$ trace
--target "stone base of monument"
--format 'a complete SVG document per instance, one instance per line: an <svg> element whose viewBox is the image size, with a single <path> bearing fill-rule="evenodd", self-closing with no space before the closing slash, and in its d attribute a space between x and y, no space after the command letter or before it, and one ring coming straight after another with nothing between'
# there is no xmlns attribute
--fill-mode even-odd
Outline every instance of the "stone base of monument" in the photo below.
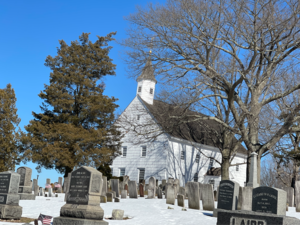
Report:
<svg viewBox="0 0 300 225"><path fill-rule="evenodd" d="M239 225L243 224L270 225L300 225L300 220L296 218L292 217L275 215L275 214L266 213L262 213L250 211L242 210L228 210L218 209L217 225Z"/></svg>
<svg viewBox="0 0 300 225"><path fill-rule="evenodd" d="M69 217L76 218L80 217L80 219L102 220L103 220L104 212L104 211L100 206L86 205L81 205L65 204L65 205L61 207L60 214L61 217Z"/></svg>
<svg viewBox="0 0 300 225"><path fill-rule="evenodd" d="M61 217L55 217L53 220L53 225L108 225L109 223L105 221L101 220L82 219L77 218Z"/></svg>
<svg viewBox="0 0 300 225"><path fill-rule="evenodd" d="M35 200L36 196L34 194L22 193L18 193L18 194L20 198L20 200Z"/></svg>
<svg viewBox="0 0 300 225"><path fill-rule="evenodd" d="M19 220L21 218L22 212L22 207L20 206L4 205L0 205L0 218L3 219L10 219Z"/></svg>

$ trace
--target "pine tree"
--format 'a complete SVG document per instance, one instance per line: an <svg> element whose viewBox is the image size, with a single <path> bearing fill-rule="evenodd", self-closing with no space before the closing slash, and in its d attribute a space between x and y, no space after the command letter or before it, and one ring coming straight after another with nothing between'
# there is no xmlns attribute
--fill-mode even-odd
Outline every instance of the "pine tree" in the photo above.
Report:
<svg viewBox="0 0 300 225"><path fill-rule="evenodd" d="M32 161L38 164L37 169L46 168L53 168L66 176L76 167L86 165L97 168L102 164L107 163L111 160L111 156L115 156L119 154L120 141L120 133L113 124L115 119L114 111L119 106L115 104L117 99L103 95L104 88L104 84L100 82L102 77L108 75L115 75L115 67L108 55L111 49L108 43L112 38L115 33L111 33L104 37L99 37L93 44L89 39L89 33L84 33L79 37L79 41L73 41L68 46L63 40L59 40L60 46L55 57L48 56L45 62L45 66L49 67L52 71L50 74L50 85L45 85L45 89L38 95L43 101L41 108L42 113L33 113L34 120L31 120L29 125L25 127L28 133L26 139L22 139L26 143L30 143L31 153L30 157Z"/></svg>
<svg viewBox="0 0 300 225"><path fill-rule="evenodd" d="M0 89L0 172L11 170L15 170L15 165L20 163L22 159L22 154L20 146L20 138L21 132L20 130L16 131L17 128L20 121L17 114L16 102L16 98L14 90L9 83L4 89Z"/></svg>

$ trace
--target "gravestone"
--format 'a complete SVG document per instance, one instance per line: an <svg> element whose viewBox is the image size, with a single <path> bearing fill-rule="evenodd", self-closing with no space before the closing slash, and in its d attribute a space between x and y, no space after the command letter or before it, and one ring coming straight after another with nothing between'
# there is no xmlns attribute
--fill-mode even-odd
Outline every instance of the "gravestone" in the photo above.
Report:
<svg viewBox="0 0 300 225"><path fill-rule="evenodd" d="M188 192L188 205L190 209L196 209L200 210L200 204L199 187L199 183L197 182L187 182Z"/></svg>
<svg viewBox="0 0 300 225"><path fill-rule="evenodd" d="M213 186L210 184L203 184L201 193L202 195L202 200L203 210L213 211L214 209L214 203Z"/></svg>
<svg viewBox="0 0 300 225"><path fill-rule="evenodd" d="M116 196L114 197L119 197L119 179L112 179L110 180L111 186L111 190L116 192Z"/></svg>
<svg viewBox="0 0 300 225"><path fill-rule="evenodd" d="M128 186L128 184L125 184L124 186L124 190L127 190L127 193L129 193Z"/></svg>
<svg viewBox="0 0 300 225"><path fill-rule="evenodd" d="M46 181L46 186L51 185L51 179L47 178ZM48 191L48 189L45 190Z"/></svg>
<svg viewBox="0 0 300 225"><path fill-rule="evenodd" d="M34 193L35 196L38 196L39 192L38 188L39 190L37 179L33 179L33 183Z"/></svg>
<svg viewBox="0 0 300 225"><path fill-rule="evenodd" d="M56 193L62 193L62 184L63 178L61 177L58 178L58 183L60 187L57 187L56 189Z"/></svg>
<svg viewBox="0 0 300 225"><path fill-rule="evenodd" d="M292 187L284 187L283 190L287 192L287 202L290 207L294 207L294 188Z"/></svg>
<svg viewBox="0 0 300 225"><path fill-rule="evenodd" d="M148 195L149 184L145 184L144 189L144 195Z"/></svg>
<svg viewBox="0 0 300 225"><path fill-rule="evenodd" d="M202 192L204 185L205 184L199 183L199 196L201 201L202 199Z"/></svg>
<svg viewBox="0 0 300 225"><path fill-rule="evenodd" d="M223 180L220 182L219 189L218 198L217 209L214 209L213 217L217 217L218 211L219 209L232 210L237 210L238 199L239 191L239 185L237 182L228 180ZM204 199L206 198L204 197L203 197Z"/></svg>
<svg viewBox="0 0 300 225"><path fill-rule="evenodd" d="M120 202L120 199L116 197L114 198L114 202Z"/></svg>
<svg viewBox="0 0 300 225"><path fill-rule="evenodd" d="M1 172L0 175L0 219L20 220L22 213L22 207L19 206L19 197L18 192L20 180L20 174L12 171L8 171L6 172Z"/></svg>
<svg viewBox="0 0 300 225"><path fill-rule="evenodd" d="M136 183L135 181L128 181L129 197L132 198L138 198L137 192L137 188Z"/></svg>
<svg viewBox="0 0 300 225"><path fill-rule="evenodd" d="M238 204L237 209L240 210L245 210L252 211L252 198L253 188L251 187L240 187L239 190Z"/></svg>
<svg viewBox="0 0 300 225"><path fill-rule="evenodd" d="M31 181L32 169L28 167L19 167L16 172L20 174L20 180L19 189L18 193L20 197L20 200L35 200L36 195L32 194L32 183Z"/></svg>
<svg viewBox="0 0 300 225"><path fill-rule="evenodd" d="M144 187L142 183L139 184L139 189L140 197L144 197Z"/></svg>
<svg viewBox="0 0 300 225"><path fill-rule="evenodd" d="M300 181L296 181L295 184L295 200L296 212L300 212Z"/></svg>
<svg viewBox="0 0 300 225"><path fill-rule="evenodd" d="M127 190L122 190L121 193L121 198L125 198L126 200L127 196Z"/></svg>
<svg viewBox="0 0 300 225"><path fill-rule="evenodd" d="M106 196L107 188L107 177L106 176L102 176L103 183L102 181L103 184L102 189L102 193L101 194L102 196Z"/></svg>
<svg viewBox="0 0 300 225"><path fill-rule="evenodd" d="M44 196L44 190L41 186L39 189L39 196Z"/></svg>
<svg viewBox="0 0 300 225"><path fill-rule="evenodd" d="M246 186L248 187L252 187L255 188L259 186L257 182L257 156L258 154L254 152L252 152L251 155L250 163L249 180Z"/></svg>
<svg viewBox="0 0 300 225"><path fill-rule="evenodd" d="M48 188L48 197L53 197L53 195L52 188Z"/></svg>
<svg viewBox="0 0 300 225"><path fill-rule="evenodd" d="M300 220L296 218L292 217L275 215L266 213L255 212L243 210L235 210L237 211L226 210L220 209L218 213L217 224L218 225L300 225Z"/></svg>
<svg viewBox="0 0 300 225"><path fill-rule="evenodd" d="M162 199L163 198L162 194L162 190L159 186L158 189L157 193L158 199Z"/></svg>
<svg viewBox="0 0 300 225"><path fill-rule="evenodd" d="M107 192L106 194L107 200L107 202L113 202L114 194L111 192Z"/></svg>
<svg viewBox="0 0 300 225"><path fill-rule="evenodd" d="M113 209L112 214L112 219L115 220L123 220L124 212L124 210L117 209Z"/></svg>
<svg viewBox="0 0 300 225"><path fill-rule="evenodd" d="M179 185L174 183L173 185L175 193L175 198L177 198L177 196L179 189Z"/></svg>
<svg viewBox="0 0 300 225"><path fill-rule="evenodd" d="M65 190L64 189L65 195L64 201L66 201L66 200L70 186L71 173L68 173L68 177L65 178L65 183L63 184L65 184L64 188Z"/></svg>
<svg viewBox="0 0 300 225"><path fill-rule="evenodd" d="M100 206L100 198L102 186L102 173L91 167L82 166L71 173L70 186L67 197L65 205L61 207L60 213L60 217L56 217L53 221L53 225L72 225L76 224L85 225L91 224L96 225L106 225L109 223L103 220L104 210Z"/></svg>
<svg viewBox="0 0 300 225"><path fill-rule="evenodd" d="M183 187L179 187L178 195L179 194L183 194L181 195L186 196L185 192L185 188Z"/></svg>
<svg viewBox="0 0 300 225"><path fill-rule="evenodd" d="M175 203L175 187L171 184L167 186L167 191L166 204L170 204L174 205Z"/></svg>
<svg viewBox="0 0 300 225"><path fill-rule="evenodd" d="M125 175L124 177L123 175L123 181L124 187L126 183L128 186L129 176Z"/></svg>
<svg viewBox="0 0 300 225"><path fill-rule="evenodd" d="M177 200L178 206L183 207L185 207L184 203L185 197L185 195L179 194L177 196Z"/></svg>
<svg viewBox="0 0 300 225"><path fill-rule="evenodd" d="M269 213L279 215L286 215L286 199L287 195L286 192L280 189L268 187L258 187L253 189L252 207L252 211L257 212L265 213Z"/></svg>
<svg viewBox="0 0 300 225"><path fill-rule="evenodd" d="M148 194L147 199L150 199L155 198L156 184L156 179L154 177L150 177L149 181L149 185L147 191L148 189Z"/></svg>
<svg viewBox="0 0 300 225"><path fill-rule="evenodd" d="M100 199L100 203L107 203L107 197L106 196L102 196L101 194Z"/></svg>
<svg viewBox="0 0 300 225"><path fill-rule="evenodd" d="M166 180L164 178L162 181L162 190L164 191L165 190Z"/></svg>

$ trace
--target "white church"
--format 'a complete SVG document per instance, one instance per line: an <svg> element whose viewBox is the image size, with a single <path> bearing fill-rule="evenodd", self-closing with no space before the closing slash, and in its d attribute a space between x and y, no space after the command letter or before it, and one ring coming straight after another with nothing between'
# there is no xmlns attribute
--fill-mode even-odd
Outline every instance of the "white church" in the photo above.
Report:
<svg viewBox="0 0 300 225"><path fill-rule="evenodd" d="M155 89L157 82L155 78L151 60L149 58L142 73L137 80L137 88L136 95L132 101L120 116L117 122L123 134L121 151L121 155L114 159L111 166L113 176L119 176L128 175L131 180L135 180L137 183L144 179L147 184L149 179L152 175L159 181L170 178L180 179L180 186L185 186L185 182L194 181L204 183L212 183L215 190L221 180L221 171L214 159L218 160L222 159L220 151L207 138L201 127L191 123L184 124L172 127L172 124L165 118L176 113L176 108L172 105L154 99ZM243 146L239 145L237 152L231 164L241 164L230 167L229 172L230 179L237 182L243 187L246 181L246 166L247 152Z"/></svg>

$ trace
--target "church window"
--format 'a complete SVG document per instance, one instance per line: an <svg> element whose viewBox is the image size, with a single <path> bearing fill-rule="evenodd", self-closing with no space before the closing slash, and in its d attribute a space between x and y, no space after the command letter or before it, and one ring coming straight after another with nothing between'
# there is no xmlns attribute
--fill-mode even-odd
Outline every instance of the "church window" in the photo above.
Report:
<svg viewBox="0 0 300 225"><path fill-rule="evenodd" d="M200 159L200 153L197 153L195 161L197 163L199 163Z"/></svg>
<svg viewBox="0 0 300 225"><path fill-rule="evenodd" d="M150 88L150 94L153 94L153 88Z"/></svg>
<svg viewBox="0 0 300 225"><path fill-rule="evenodd" d="M184 160L185 158L185 151L181 151L181 160Z"/></svg>
<svg viewBox="0 0 300 225"><path fill-rule="evenodd" d="M139 86L138 88L138 92L141 92L141 88L143 87Z"/></svg>
<svg viewBox="0 0 300 225"><path fill-rule="evenodd" d="M194 182L198 182L198 173L195 173L194 176Z"/></svg>
<svg viewBox="0 0 300 225"><path fill-rule="evenodd" d="M143 183L141 182L144 180L145 174L145 168L141 168L137 169L139 170L139 183Z"/></svg>
<svg viewBox="0 0 300 225"><path fill-rule="evenodd" d="M210 179L209 182L209 184L212 184L214 190L215 180L214 179Z"/></svg>
<svg viewBox="0 0 300 225"><path fill-rule="evenodd" d="M123 146L122 149L122 156L125 157L127 156L127 146Z"/></svg>
<svg viewBox="0 0 300 225"><path fill-rule="evenodd" d="M147 146L142 146L142 157L146 157L146 149L147 151L146 147Z"/></svg>
<svg viewBox="0 0 300 225"><path fill-rule="evenodd" d="M120 168L120 176L124 176L125 174L125 168Z"/></svg>
<svg viewBox="0 0 300 225"><path fill-rule="evenodd" d="M140 120L140 115L137 115L137 120Z"/></svg>
<svg viewBox="0 0 300 225"><path fill-rule="evenodd" d="M236 171L239 171L239 165L236 165Z"/></svg>
<svg viewBox="0 0 300 225"><path fill-rule="evenodd" d="M212 159L210 159L209 168L207 169L209 169L214 166L213 165L214 160Z"/></svg>

